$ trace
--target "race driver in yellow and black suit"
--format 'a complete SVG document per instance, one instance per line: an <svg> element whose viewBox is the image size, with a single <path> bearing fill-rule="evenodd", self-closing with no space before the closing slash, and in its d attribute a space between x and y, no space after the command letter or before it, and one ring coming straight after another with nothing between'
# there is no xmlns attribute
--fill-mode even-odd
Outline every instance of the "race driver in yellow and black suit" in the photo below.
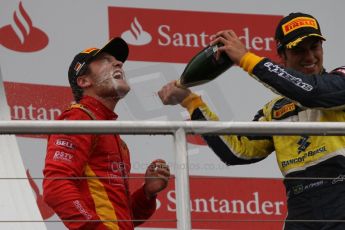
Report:
<svg viewBox="0 0 345 230"><path fill-rule="evenodd" d="M307 230L311 229L336 230L345 229L345 185L342 180L345 176L345 137L341 136L242 136L236 135L206 136L203 136L212 150L228 165L249 164L265 159L268 155L275 151L278 164L283 175L287 193L288 214L284 228L286 230ZM340 89L345 89L344 68L338 68L328 74L323 67L323 52L322 43L325 39L322 35L317 21L312 15L298 13L292 13L279 22L276 32L276 39L278 43L278 52L285 67L278 65L269 59L260 57L248 51L233 30L220 31L213 43L222 42L224 46L219 48L219 52L224 52L238 65L252 76L264 83L272 86L277 92L284 94L292 88L291 99L295 91L299 94L295 97L304 105L329 108L340 105L339 95L344 94ZM345 111L338 109L309 109L286 97L277 97L265 105L254 117L254 121L265 122L280 122L345 121ZM192 120L218 120L217 115L212 112L201 98L189 90L176 87L174 82L170 82L159 91L159 96L164 104L180 104L188 110ZM283 32L284 28L290 25L295 26L293 30ZM317 95L319 100L314 102L312 94ZM334 76L334 81L323 80ZM303 91L311 92L304 97ZM332 86L337 93L332 94Z"/></svg>

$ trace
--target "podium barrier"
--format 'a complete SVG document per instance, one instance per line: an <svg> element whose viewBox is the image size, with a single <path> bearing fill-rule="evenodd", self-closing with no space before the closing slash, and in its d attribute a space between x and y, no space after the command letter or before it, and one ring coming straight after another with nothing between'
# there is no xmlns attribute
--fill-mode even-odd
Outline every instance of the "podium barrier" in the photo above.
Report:
<svg viewBox="0 0 345 230"><path fill-rule="evenodd" d="M345 122L272 122L268 123L262 122L230 122L196 121L178 121L174 122L164 121L71 121L0 121L0 134L51 134L55 133L78 134L84 133L105 134L110 134L114 133L121 134L134 134L173 135L174 139L176 155L175 160L177 165L188 165L186 134L216 134L221 135L225 134L254 135L307 135L340 136L345 134ZM188 167L179 167L175 174L176 194L176 203L177 229L183 230L187 230L191 229L189 178Z"/></svg>

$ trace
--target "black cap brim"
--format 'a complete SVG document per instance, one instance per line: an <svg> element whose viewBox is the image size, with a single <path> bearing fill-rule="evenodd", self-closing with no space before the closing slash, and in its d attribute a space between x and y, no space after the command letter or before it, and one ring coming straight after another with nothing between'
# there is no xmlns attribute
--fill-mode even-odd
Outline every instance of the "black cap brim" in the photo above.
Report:
<svg viewBox="0 0 345 230"><path fill-rule="evenodd" d="M303 36L302 35L297 37L298 38L295 38L284 46L288 49L290 49L297 46L298 44L307 38L311 37L315 37L320 39L321 40L326 41L326 39L320 34L316 34L317 33L313 34L307 34Z"/></svg>
<svg viewBox="0 0 345 230"><path fill-rule="evenodd" d="M114 37L116 38L111 39L105 46L96 52L93 56L97 56L100 52L105 52L113 56L118 60L122 62L124 62L127 60L129 53L129 49L128 45L123 39L119 37Z"/></svg>

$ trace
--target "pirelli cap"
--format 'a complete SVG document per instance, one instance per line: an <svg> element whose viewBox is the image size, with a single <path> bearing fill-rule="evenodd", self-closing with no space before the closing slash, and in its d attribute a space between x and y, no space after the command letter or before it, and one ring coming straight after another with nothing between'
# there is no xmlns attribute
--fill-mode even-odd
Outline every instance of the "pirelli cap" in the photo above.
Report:
<svg viewBox="0 0 345 230"><path fill-rule="evenodd" d="M76 85L76 79L80 76L84 74L87 69L87 65L92 61L92 59L102 52L105 52L113 56L118 60L124 62L128 59L129 49L127 43L123 39L119 37L115 37L110 40L103 48L89 48L82 51L76 55L70 65L68 73L69 81L71 85Z"/></svg>
<svg viewBox="0 0 345 230"><path fill-rule="evenodd" d="M277 43L277 47L278 51L282 50L284 48L290 49L296 46L304 39L311 36L318 37L323 40L327 40L323 36L321 32L320 26L317 20L312 16L308 14L301 13L292 13L282 19L279 23L276 29L275 38Z"/></svg>

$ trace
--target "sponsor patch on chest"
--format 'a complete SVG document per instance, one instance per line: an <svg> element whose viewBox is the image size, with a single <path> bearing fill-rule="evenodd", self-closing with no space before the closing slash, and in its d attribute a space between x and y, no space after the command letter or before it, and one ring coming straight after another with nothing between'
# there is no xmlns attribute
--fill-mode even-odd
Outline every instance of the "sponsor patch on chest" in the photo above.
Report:
<svg viewBox="0 0 345 230"><path fill-rule="evenodd" d="M61 139L57 139L55 143L55 145L63 147L70 149L75 149L75 147L73 143L67 140Z"/></svg>
<svg viewBox="0 0 345 230"><path fill-rule="evenodd" d="M73 162L72 161L74 156L71 154L64 152L60 151L56 151L54 154L53 159L55 161L61 161L69 163Z"/></svg>
<svg viewBox="0 0 345 230"><path fill-rule="evenodd" d="M273 118L276 119L280 118L289 112L294 111L296 107L294 103L289 103L278 109L273 111Z"/></svg>

